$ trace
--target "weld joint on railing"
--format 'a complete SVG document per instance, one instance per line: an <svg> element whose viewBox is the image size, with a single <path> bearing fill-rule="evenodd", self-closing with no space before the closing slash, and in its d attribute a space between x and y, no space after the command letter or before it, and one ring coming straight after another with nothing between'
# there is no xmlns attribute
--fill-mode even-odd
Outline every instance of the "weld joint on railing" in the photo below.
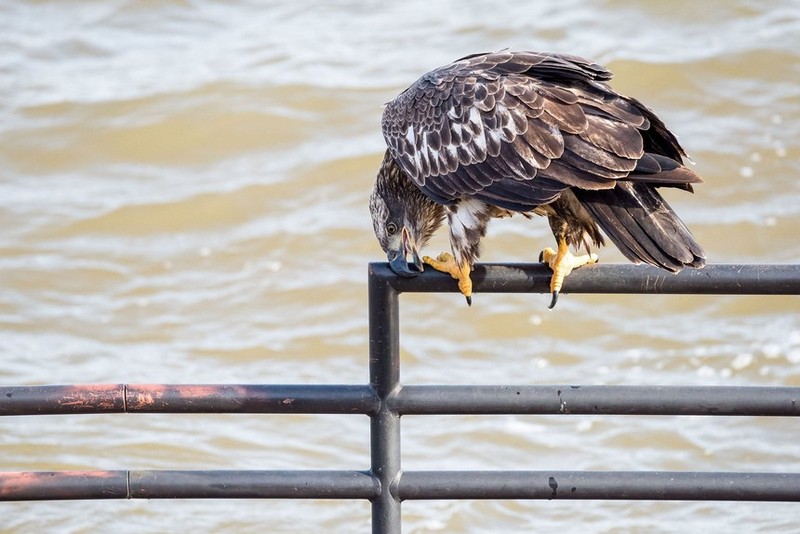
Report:
<svg viewBox="0 0 800 534"><path fill-rule="evenodd" d="M398 416L402 415L402 392L404 388L403 384L399 383L386 395L386 397L384 401L387 411L394 415Z"/></svg>
<svg viewBox="0 0 800 534"><path fill-rule="evenodd" d="M383 488L380 477L372 468L365 472L369 475L372 481L373 485L374 492L372 496L368 498L368 502L373 502L381 498L383 490Z"/></svg>
<svg viewBox="0 0 800 534"><path fill-rule="evenodd" d="M371 418L377 416L381 409L383 401L381 399L374 385L370 384L368 386L371 401L369 407L364 414Z"/></svg>
<svg viewBox="0 0 800 534"><path fill-rule="evenodd" d="M392 498L398 501L402 501L401 494L401 481L404 472L401 467L398 471L395 477L391 481L389 485L390 494Z"/></svg>

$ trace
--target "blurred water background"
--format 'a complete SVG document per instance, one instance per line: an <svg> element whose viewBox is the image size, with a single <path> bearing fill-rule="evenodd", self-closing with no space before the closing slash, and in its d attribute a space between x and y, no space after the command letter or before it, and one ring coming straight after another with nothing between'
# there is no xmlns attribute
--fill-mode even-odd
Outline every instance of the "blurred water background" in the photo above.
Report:
<svg viewBox="0 0 800 534"><path fill-rule="evenodd" d="M706 182L693 195L667 191L667 197L706 248L711 262L800 262L800 4L793 0L482 2L473 1L335 2L178 1L125 0L6 2L0 3L0 378L5 385L64 383L365 383L367 379L366 263L384 258L373 237L366 203L384 147L378 124L383 104L426 71L469 53L507 48L570 52L595 59L615 71L614 88L642 99L676 131ZM797 297L565 296L551 313L546 295L477 295L471 309L455 294L402 296L403 379L405 383L800 385L800 326ZM531 469L800 471L797 421L784 419L494 416L405 418L402 443L405 469ZM368 419L363 416L115 416L5 418L0 421L0 470L129 469L368 469ZM797 505L750 503L437 501L404 503L405 532L618 532L799 531ZM368 532L369 503L327 501L86 501L1 504L0 532ZM494 221L485 242L485 261L531 261L553 240L544 219ZM602 262L624 261L616 249L605 248ZM444 232L428 252L446 248Z"/></svg>

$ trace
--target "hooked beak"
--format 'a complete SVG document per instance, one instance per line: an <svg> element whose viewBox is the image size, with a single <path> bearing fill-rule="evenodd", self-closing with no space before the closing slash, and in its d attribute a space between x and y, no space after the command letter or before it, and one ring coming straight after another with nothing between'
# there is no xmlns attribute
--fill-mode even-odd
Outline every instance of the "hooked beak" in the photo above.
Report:
<svg viewBox="0 0 800 534"><path fill-rule="evenodd" d="M416 276L423 271L423 264L419 256L418 252L407 228L404 226L401 232L401 241L400 250L388 250L387 257L391 270L401 277L412 277ZM409 266L406 257L410 252L412 256L412 262Z"/></svg>

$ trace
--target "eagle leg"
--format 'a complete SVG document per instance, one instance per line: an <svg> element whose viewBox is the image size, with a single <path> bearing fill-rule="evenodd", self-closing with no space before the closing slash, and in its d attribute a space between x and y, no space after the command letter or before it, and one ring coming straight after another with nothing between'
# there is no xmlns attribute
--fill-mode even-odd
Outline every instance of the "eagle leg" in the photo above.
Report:
<svg viewBox="0 0 800 534"><path fill-rule="evenodd" d="M552 295L552 299L548 308L551 309L556 305L558 298L558 294L562 287L564 279L571 273L573 269L588 264L592 264L598 262L598 256L593 253L579 256L575 256L569 251L569 247L565 238L561 237L558 240L558 250L556 251L549 247L545 248L540 254L540 261L546 263L553 271L550 284L550 290Z"/></svg>
<svg viewBox="0 0 800 534"><path fill-rule="evenodd" d="M470 306L472 302L472 282L470 277L471 267L467 262L458 265L453 256L447 252L443 252L435 259L425 255L422 259L422 261L437 270L452 275L450 276L458 281L458 287Z"/></svg>

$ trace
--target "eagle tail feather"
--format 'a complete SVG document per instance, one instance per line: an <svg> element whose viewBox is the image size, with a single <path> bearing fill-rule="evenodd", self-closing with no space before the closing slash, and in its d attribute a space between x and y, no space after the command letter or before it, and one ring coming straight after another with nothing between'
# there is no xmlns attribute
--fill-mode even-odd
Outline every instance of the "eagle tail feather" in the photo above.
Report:
<svg viewBox="0 0 800 534"><path fill-rule="evenodd" d="M703 182L702 178L693 171L673 159L658 154L646 153L638 161L635 170L627 176L618 180L631 181L643 181L655 186L674 187L692 192L692 184Z"/></svg>
<svg viewBox="0 0 800 534"><path fill-rule="evenodd" d="M684 224L652 185L642 182L619 182L615 188L604 190L573 190L583 206L593 217L604 232L626 257L633 262L643 262L674 272L688 266L701 268L705 263L705 253Z"/></svg>

